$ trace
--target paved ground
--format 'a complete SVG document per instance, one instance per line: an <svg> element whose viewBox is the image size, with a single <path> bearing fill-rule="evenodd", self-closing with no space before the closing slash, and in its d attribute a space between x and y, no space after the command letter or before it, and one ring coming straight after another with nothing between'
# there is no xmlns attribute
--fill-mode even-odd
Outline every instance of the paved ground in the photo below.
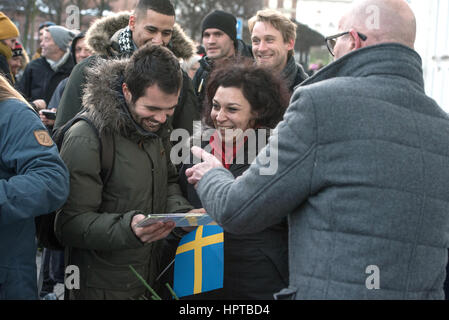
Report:
<svg viewBox="0 0 449 320"><path fill-rule="evenodd" d="M54 292L59 300L63 300L64 296L64 285L62 284L57 284L54 289ZM38 285L38 287L40 283L39 278L40 275L42 251L38 251L37 254L36 259L37 269Z"/></svg>

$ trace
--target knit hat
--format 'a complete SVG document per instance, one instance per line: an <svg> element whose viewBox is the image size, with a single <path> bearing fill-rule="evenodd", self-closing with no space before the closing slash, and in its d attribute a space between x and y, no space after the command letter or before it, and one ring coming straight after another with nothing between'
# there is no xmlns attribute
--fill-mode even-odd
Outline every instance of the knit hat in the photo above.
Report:
<svg viewBox="0 0 449 320"><path fill-rule="evenodd" d="M60 26L51 26L46 29L49 31L55 43L61 50L65 52L69 47L71 41L72 41L76 34L72 31L69 30L64 27Z"/></svg>
<svg viewBox="0 0 449 320"><path fill-rule="evenodd" d="M202 35L206 29L213 28L219 29L224 32L235 42L237 37L237 21L235 17L231 14L220 10L215 10L207 15L203 20L201 29Z"/></svg>
<svg viewBox="0 0 449 320"><path fill-rule="evenodd" d="M0 40L10 39L13 38L17 38L19 35L19 31L15 24L2 12L0 12Z"/></svg>
<svg viewBox="0 0 449 320"><path fill-rule="evenodd" d="M16 57L24 55L23 54L23 49L22 45L18 42L16 42L15 45L14 49L12 49L12 57Z"/></svg>
<svg viewBox="0 0 449 320"><path fill-rule="evenodd" d="M46 21L40 24L38 29L39 31L44 28L52 26L53 26L57 25L53 22L51 21Z"/></svg>

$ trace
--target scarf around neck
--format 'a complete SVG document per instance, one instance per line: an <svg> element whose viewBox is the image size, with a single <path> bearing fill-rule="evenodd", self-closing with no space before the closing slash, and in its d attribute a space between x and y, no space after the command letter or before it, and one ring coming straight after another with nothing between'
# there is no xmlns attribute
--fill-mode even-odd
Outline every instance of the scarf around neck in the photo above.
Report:
<svg viewBox="0 0 449 320"><path fill-rule="evenodd" d="M287 62L286 66L282 72L282 76L286 81L289 89L290 88L294 85L297 76L298 70L298 65L297 65L293 56L290 56L287 61Z"/></svg>
<svg viewBox="0 0 449 320"><path fill-rule="evenodd" d="M132 32L129 28L129 26L127 26L120 34L118 39L120 54L127 55L132 55L133 53L137 48L132 38Z"/></svg>

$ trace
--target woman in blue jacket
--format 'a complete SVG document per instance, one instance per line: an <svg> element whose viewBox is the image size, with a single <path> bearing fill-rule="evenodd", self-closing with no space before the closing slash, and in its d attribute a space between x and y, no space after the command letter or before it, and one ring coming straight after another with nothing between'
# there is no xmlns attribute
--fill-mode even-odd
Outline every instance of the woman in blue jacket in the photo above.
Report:
<svg viewBox="0 0 449 320"><path fill-rule="evenodd" d="M63 205L68 196L69 188L69 178L67 169L59 156L57 148L38 116L27 104L20 94L14 90L4 77L0 75L0 299L37 299L36 252L35 230L34 217L54 211Z"/></svg>

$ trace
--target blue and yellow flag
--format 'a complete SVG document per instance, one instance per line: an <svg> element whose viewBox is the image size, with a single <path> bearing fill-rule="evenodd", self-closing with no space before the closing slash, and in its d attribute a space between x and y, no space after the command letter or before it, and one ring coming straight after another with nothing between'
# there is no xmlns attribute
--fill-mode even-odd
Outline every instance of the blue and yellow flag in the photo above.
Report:
<svg viewBox="0 0 449 320"><path fill-rule="evenodd" d="M224 235L222 227L216 226L200 226L182 238L177 249L175 260L174 273L174 290L177 296L180 297L201 293L222 288L223 284L224 257L223 248Z"/></svg>

